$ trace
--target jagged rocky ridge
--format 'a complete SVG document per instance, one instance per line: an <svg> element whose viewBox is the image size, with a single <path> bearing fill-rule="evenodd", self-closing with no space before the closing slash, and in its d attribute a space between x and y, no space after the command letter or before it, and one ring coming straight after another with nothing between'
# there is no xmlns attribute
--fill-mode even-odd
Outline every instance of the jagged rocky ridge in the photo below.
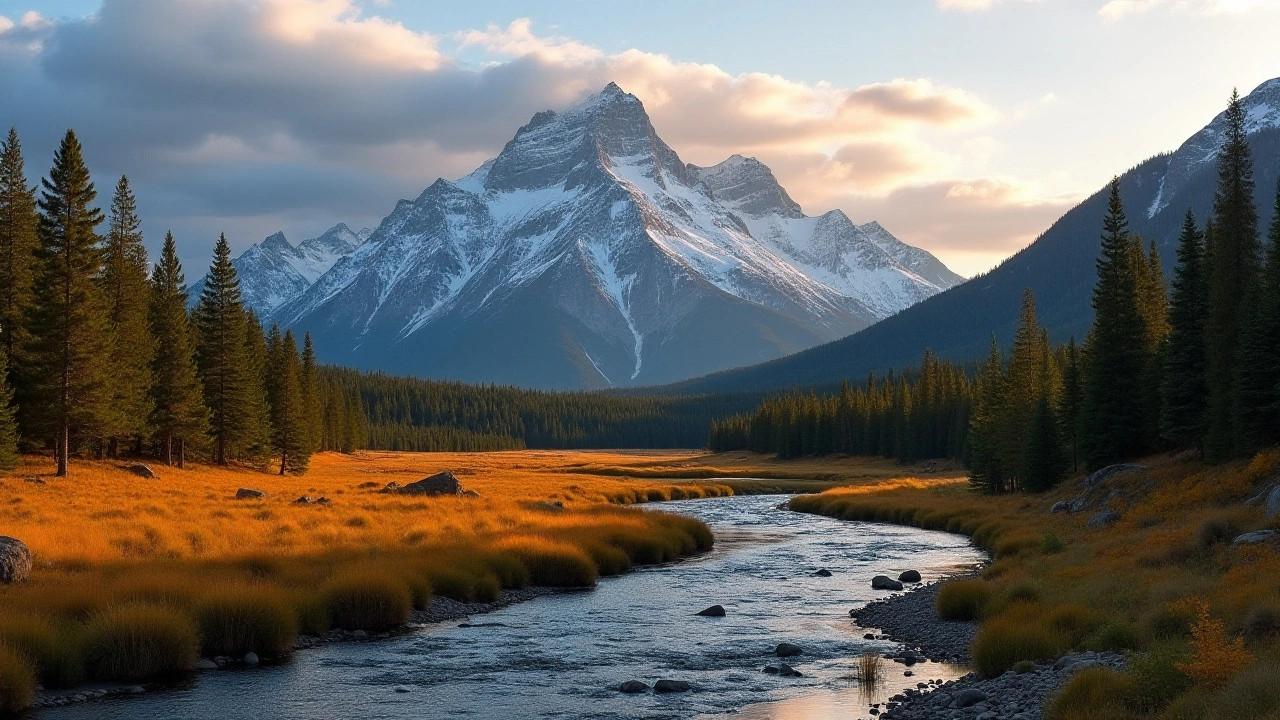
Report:
<svg viewBox="0 0 1280 720"><path fill-rule="evenodd" d="M708 168L685 164L656 133L640 101L611 83L604 91L563 113L538 112L493 159L457 182L438 180L414 200L401 200L368 239L299 291L279 279L271 290L252 293L273 302L259 309L273 321L313 334L320 357L326 362L421 376L550 388L586 389L665 382L770 359L854 332L962 281L933 256L900 242L875 222L857 226L839 210L808 218L761 162L737 156Z"/></svg>

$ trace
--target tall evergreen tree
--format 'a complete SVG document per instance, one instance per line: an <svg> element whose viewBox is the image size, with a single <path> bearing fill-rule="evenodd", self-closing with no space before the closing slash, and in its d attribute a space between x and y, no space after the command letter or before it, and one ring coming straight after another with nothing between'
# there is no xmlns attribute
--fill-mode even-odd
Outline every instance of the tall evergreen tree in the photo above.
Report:
<svg viewBox="0 0 1280 720"><path fill-rule="evenodd" d="M1233 423L1237 454L1250 455L1263 448L1280 442L1280 367L1276 355L1280 348L1280 215L1274 215L1267 234L1266 259L1259 281L1246 291L1247 295L1242 305L1242 324L1236 353ZM1280 213L1280 182L1278 182L1274 209Z"/></svg>
<svg viewBox="0 0 1280 720"><path fill-rule="evenodd" d="M1162 438L1177 446L1196 448L1202 452L1207 425L1206 328L1208 312L1207 280L1205 276L1204 236L1197 226L1193 213L1188 209L1179 238L1177 253L1178 262L1173 280L1169 314L1170 330L1163 354L1160 427Z"/></svg>
<svg viewBox="0 0 1280 720"><path fill-rule="evenodd" d="M279 474L303 474L306 470L312 450L311 423L307 415L309 409L303 395L301 379L301 368L296 341L291 331L287 331L282 338L277 327L272 326L268 347L270 352L268 382L271 411L272 449L280 458Z"/></svg>
<svg viewBox="0 0 1280 720"><path fill-rule="evenodd" d="M150 424L161 446L161 451L166 464L173 465L176 446L178 468L185 467L186 447L203 445L209 431L208 412L204 404L202 390L197 371L189 319L187 313L188 295L183 272L172 233L167 233L159 262L155 265L150 282L150 330L155 343L151 366L152 382L150 391L151 409Z"/></svg>
<svg viewBox="0 0 1280 720"><path fill-rule="evenodd" d="M1237 92L1233 94L1225 115L1226 125L1223 142L1218 158L1218 179L1213 206L1214 229L1208 240L1208 316L1206 326L1206 362L1209 396L1206 453L1210 459L1219 460L1231 455L1236 445L1233 424L1234 373L1242 319L1241 304L1257 277L1259 261L1258 216L1253 197L1254 189L1252 160L1245 127L1246 115Z"/></svg>
<svg viewBox="0 0 1280 720"><path fill-rule="evenodd" d="M1081 355L1073 336L1066 347L1063 368L1063 388L1058 410L1064 442L1069 449L1070 457L1071 472L1078 470L1079 460L1079 446L1084 398L1084 374Z"/></svg>
<svg viewBox="0 0 1280 720"><path fill-rule="evenodd" d="M8 380L7 359L4 354L4 349L0 345L0 471L8 471L14 469L18 462L18 429L13 402L13 390Z"/></svg>
<svg viewBox="0 0 1280 720"><path fill-rule="evenodd" d="M1042 492L1056 486L1066 475L1069 462L1062 444L1058 417L1054 409L1049 392L1041 392L1026 430L1020 472L1020 480L1024 489L1031 492Z"/></svg>
<svg viewBox="0 0 1280 720"><path fill-rule="evenodd" d="M111 347L107 309L97 279L103 268L96 227L104 217L99 209L91 206L97 195L83 160L81 144L71 130L63 137L48 178L44 179L40 202L38 265L34 283L34 301L28 317L31 381L36 404L38 426L54 439L58 476L66 476L72 434L100 435L110 417L109 354Z"/></svg>
<svg viewBox="0 0 1280 720"><path fill-rule="evenodd" d="M317 452L321 450L324 432L323 417L323 406L320 395L317 360L311 335L308 331L304 336L300 374L300 387L305 409L305 415L308 425L308 438L312 452Z"/></svg>
<svg viewBox="0 0 1280 720"><path fill-rule="evenodd" d="M148 262L136 210L136 201L127 178L122 176L116 186L111 206L107 235L103 251L104 266L101 282L108 307L113 339L111 358L111 421L107 431L111 438L111 454L116 455L116 444L120 439L134 438L138 450L151 413L151 368L154 341L149 322Z"/></svg>
<svg viewBox="0 0 1280 720"><path fill-rule="evenodd" d="M1119 190L1119 182L1116 178L1111 185L1107 214L1104 219L1101 253L1097 263L1098 278L1092 301L1096 315L1087 345L1082 443L1088 465L1095 468L1144 452L1144 390L1146 328L1140 311L1139 268L1135 266L1132 243Z"/></svg>
<svg viewBox="0 0 1280 720"><path fill-rule="evenodd" d="M1163 372L1162 354L1164 343L1169 331L1168 312L1168 290L1165 282L1162 262L1154 241L1144 256L1141 237L1135 236L1133 243L1133 261L1138 282L1138 294L1139 312L1144 330L1142 342L1142 403L1141 412L1143 427L1142 441L1144 448L1151 450L1160 446L1161 379Z"/></svg>
<svg viewBox="0 0 1280 720"><path fill-rule="evenodd" d="M242 452L244 459L265 468L270 462L272 451L271 440L272 436L271 413L269 398L269 375L271 371L271 355L260 320L252 308L245 312L245 331L244 342L247 374L253 391L249 395L249 417L251 421L247 440Z"/></svg>
<svg viewBox="0 0 1280 720"><path fill-rule="evenodd" d="M35 252L38 245L38 218L35 188L27 186L23 155L16 129L11 128L5 141L0 144L0 347L8 359L9 380L15 387L28 388L32 380L23 377L24 364L21 357L28 343L26 331L27 316L32 302L32 287L35 268Z"/></svg>
<svg viewBox="0 0 1280 720"><path fill-rule="evenodd" d="M215 246L213 261L205 280L205 285L194 315L198 338L196 353L199 375L204 387L204 397L210 412L210 428L214 462L224 466L238 450L255 442L258 429L255 410L260 388L257 378L248 366L245 340L246 332L245 312L236 271L231 263L229 242L221 234Z"/></svg>
<svg viewBox="0 0 1280 720"><path fill-rule="evenodd" d="M979 389L971 421L968 465L971 471L971 483L976 490L990 494L1002 493L1009 489L1009 481L1001 456L1000 428L1007 384L1002 356L998 344L993 336L988 357L981 369L978 378Z"/></svg>
<svg viewBox="0 0 1280 720"><path fill-rule="evenodd" d="M1022 480L1020 473L1022 467L1027 432L1041 396L1051 394L1051 389L1047 384L1049 374L1045 371L1049 360L1043 332L1036 314L1035 297L1030 289L1024 289L1022 301L1020 323L1016 331L1008 365L1003 402L1000 412L1000 460L1006 475Z"/></svg>

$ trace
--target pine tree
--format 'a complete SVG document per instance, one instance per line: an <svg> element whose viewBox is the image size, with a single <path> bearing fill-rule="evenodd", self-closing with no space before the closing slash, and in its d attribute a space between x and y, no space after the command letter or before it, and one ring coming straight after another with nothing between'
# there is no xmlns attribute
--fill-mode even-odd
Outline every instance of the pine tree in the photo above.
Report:
<svg viewBox="0 0 1280 720"><path fill-rule="evenodd" d="M971 471L971 483L976 490L990 494L997 494L1007 491L1008 477L1001 459L1000 425L1004 406L1007 382L1000 350L993 336L988 358L980 372L978 380L979 389L969 431L970 445L968 464Z"/></svg>
<svg viewBox="0 0 1280 720"><path fill-rule="evenodd" d="M224 466L238 450L256 442L257 423L255 394L260 394L258 378L251 373L245 347L246 328L245 315L238 279L230 258L230 248L224 234L220 236L215 246L214 259L205 280L205 285L194 315L198 336L197 365L204 388L204 397L210 412L210 427L214 462Z"/></svg>
<svg viewBox="0 0 1280 720"><path fill-rule="evenodd" d="M0 347L6 355L10 383L19 388L29 388L32 380L24 376L25 365L22 355L29 341L26 331L27 316L33 299L32 288L35 266L35 251L38 245L38 218L35 188L28 187L21 146L16 130L11 127L7 140L0 144ZM24 400L20 407L28 405Z"/></svg>
<svg viewBox="0 0 1280 720"><path fill-rule="evenodd" d="M1081 427L1084 386L1084 375L1081 356L1073 336L1066 347L1063 371L1063 389L1058 410L1064 441L1070 451L1070 463L1072 472L1078 470L1079 456L1079 443Z"/></svg>
<svg viewBox="0 0 1280 720"><path fill-rule="evenodd" d="M35 423L53 437L57 459L57 475L66 476L72 434L99 435L109 419L110 388L108 384L110 341L107 308L96 280L102 270L102 259L95 227L103 220L102 212L92 204L97 195L83 160L81 145L72 131L68 131L61 142L48 178L44 179L40 203L38 263L33 287L34 301L28 315L29 349L32 388L38 414Z"/></svg>
<svg viewBox="0 0 1280 720"><path fill-rule="evenodd" d="M1237 455L1248 456L1263 448L1280 442L1280 367L1277 363L1276 353L1280 348L1280 215L1273 215L1267 236L1266 261L1259 281L1246 290L1246 296L1242 303L1242 323L1237 351L1233 404L1233 423ZM1280 212L1280 183L1278 181L1275 208Z"/></svg>
<svg viewBox="0 0 1280 720"><path fill-rule="evenodd" d="M111 436L111 455L116 455L116 443L120 438L134 437L139 445L151 413L151 366L154 342L149 324L148 261L136 211L136 202L127 178L122 176L116 185L109 218L109 229L103 251L104 266L101 283L108 307L113 339L111 358L112 418L106 433Z"/></svg>
<svg viewBox="0 0 1280 720"><path fill-rule="evenodd" d="M8 380L7 363L3 347L0 345L0 471L8 471L14 469L18 463L18 429L13 402L13 390Z"/></svg>
<svg viewBox="0 0 1280 720"><path fill-rule="evenodd" d="M1141 237L1135 236L1133 243L1133 261L1138 279L1139 312L1144 330L1142 345L1143 363L1141 390L1142 396L1141 412L1143 428L1142 443L1145 449L1151 450L1160 446L1161 379L1163 372L1162 354L1165 340L1169 332L1168 309L1168 290L1165 282L1162 262L1154 241L1144 256Z"/></svg>
<svg viewBox="0 0 1280 720"><path fill-rule="evenodd" d="M1206 370L1209 394L1206 454L1211 460L1220 460L1230 456L1236 446L1233 423L1234 374L1242 319L1241 302L1257 279L1259 261L1258 217L1253 198L1254 192L1252 160L1245 126L1246 116L1237 92L1233 94L1225 115L1226 123L1223 145L1218 157L1218 182L1213 205L1213 231L1208 240L1208 316L1206 326Z"/></svg>
<svg viewBox="0 0 1280 720"><path fill-rule="evenodd" d="M270 463L272 448L271 444L272 432L269 393L270 353L260 320L251 308L245 311L244 349L247 373L252 390L249 394L248 416L250 420L246 442L243 451L244 459L264 468Z"/></svg>
<svg viewBox="0 0 1280 720"><path fill-rule="evenodd" d="M1140 268L1135 266L1132 243L1117 180L1112 181L1097 268L1098 278L1092 301L1096 316L1087 344L1082 443L1088 465L1094 469L1139 454L1145 450L1144 391L1146 329L1140 310Z"/></svg>
<svg viewBox="0 0 1280 720"><path fill-rule="evenodd" d="M1027 428L1021 461L1020 478L1024 489L1033 492L1042 492L1053 488L1065 477L1069 462L1062 444L1059 428L1059 421L1048 392L1041 393Z"/></svg>
<svg viewBox="0 0 1280 720"><path fill-rule="evenodd" d="M188 295L185 280L172 233L167 233L159 262L155 265L150 282L150 328L155 345L151 363L152 383L150 392L151 410L150 423L160 443L165 464L173 465L176 442L178 468L184 467L187 446L203 446L209 430L208 411L204 404L202 390L197 372L189 318L186 310Z"/></svg>
<svg viewBox="0 0 1280 720"><path fill-rule="evenodd" d="M1163 355L1160 428L1162 437L1177 446L1198 448L1203 454L1204 435L1207 429L1207 387L1205 351L1208 301L1204 262L1204 236L1198 228L1194 215L1189 208L1185 217L1177 248L1178 263L1173 281L1169 315L1170 330Z"/></svg>
<svg viewBox="0 0 1280 720"><path fill-rule="evenodd" d="M311 423L307 416L308 408L302 392L301 369L296 342L291 331L286 331L282 339L277 327L273 326L268 344L270 355L270 368L268 385L271 410L272 448L280 457L279 475L305 473L312 450Z"/></svg>
<svg viewBox="0 0 1280 720"><path fill-rule="evenodd" d="M1047 357L1044 338L1036 313L1035 299L1031 289L1026 289L1023 293L1020 322L1015 334L1007 372L1003 402L1000 411L1000 460L1004 473L1019 480L1027 432L1041 395L1047 395L1051 390L1045 385Z"/></svg>
<svg viewBox="0 0 1280 720"><path fill-rule="evenodd" d="M313 453L321 450L324 432L317 363L313 341L308 331L304 336L300 375L300 388L305 408L305 416L308 426L309 447Z"/></svg>

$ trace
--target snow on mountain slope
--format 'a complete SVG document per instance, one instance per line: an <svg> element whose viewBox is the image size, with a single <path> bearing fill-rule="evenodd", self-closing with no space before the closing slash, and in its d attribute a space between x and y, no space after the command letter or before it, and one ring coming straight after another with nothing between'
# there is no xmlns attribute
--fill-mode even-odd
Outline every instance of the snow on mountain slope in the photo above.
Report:
<svg viewBox="0 0 1280 720"><path fill-rule="evenodd" d="M564 113L540 112L519 130L498 156L456 183L438 179L415 200L401 200L363 244L357 243L303 288L273 306L272 320L313 332L324 360L428 376L552 387L596 387L666 381L774 357L851 333L961 281L928 253L903 244L874 222L857 227L840 211L807 218L762 163L737 156L708 169L685 164L657 135L639 100L613 85ZM284 282L274 279L271 301L287 295Z"/></svg>

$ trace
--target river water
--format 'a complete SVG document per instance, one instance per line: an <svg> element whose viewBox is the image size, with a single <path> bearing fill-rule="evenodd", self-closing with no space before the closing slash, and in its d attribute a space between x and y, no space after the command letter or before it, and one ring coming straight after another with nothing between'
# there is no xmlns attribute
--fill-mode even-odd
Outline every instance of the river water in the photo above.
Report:
<svg viewBox="0 0 1280 720"><path fill-rule="evenodd" d="M240 671L207 672L183 687L41 711L37 717L53 720L97 718L159 720L202 718L237 720L488 718L695 718L731 715L752 720L822 720L863 716L868 704L924 678L953 679L965 669L935 664L916 665L914 678L902 678L901 665L889 664L889 680L871 697L849 680L854 659L868 648L892 644L864 640L848 616L849 609L887 594L869 589L872 576L917 568L927 581L983 559L962 536L889 525L841 521L779 509L780 496L743 496L652 504L649 511L679 512L706 521L717 535L716 549L698 558L603 580L596 590L542 598L473 618L470 628L453 621L380 642L335 644L300 652L286 664ZM623 680L655 681L662 678L686 680L694 687L690 693L623 695L615 690ZM779 662L772 649L783 640L801 645L805 654L791 659L804 678L782 678L760 672L765 665ZM726 618L700 618L693 614L714 603L726 606ZM832 571L831 578L813 575L820 567Z"/></svg>

